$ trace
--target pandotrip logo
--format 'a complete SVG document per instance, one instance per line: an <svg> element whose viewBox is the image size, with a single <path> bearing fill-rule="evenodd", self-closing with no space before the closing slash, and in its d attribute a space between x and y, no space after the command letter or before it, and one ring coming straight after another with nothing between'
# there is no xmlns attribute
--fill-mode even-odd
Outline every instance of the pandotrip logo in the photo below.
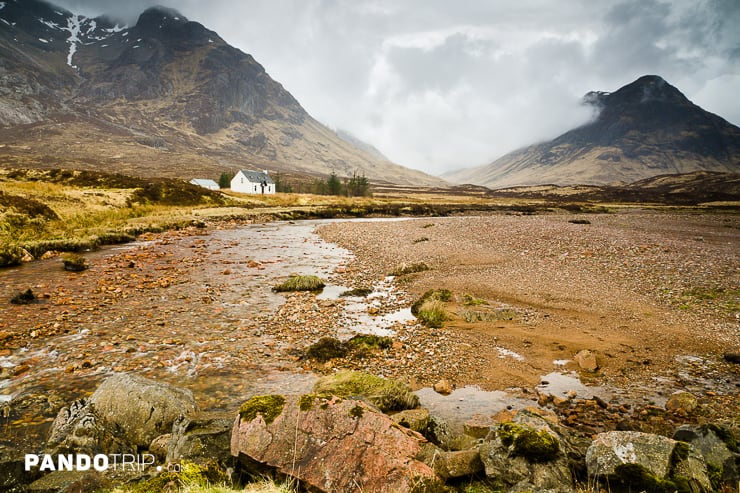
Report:
<svg viewBox="0 0 740 493"><path fill-rule="evenodd" d="M114 454L110 455L98 454L92 456L85 454L60 454L56 455L44 454L25 454L24 467L26 472L37 470L42 472L63 471L86 471L93 470L101 472L112 470L117 471L129 471L142 472L155 464L155 456L151 454ZM161 466L157 466L158 471L162 470Z"/></svg>

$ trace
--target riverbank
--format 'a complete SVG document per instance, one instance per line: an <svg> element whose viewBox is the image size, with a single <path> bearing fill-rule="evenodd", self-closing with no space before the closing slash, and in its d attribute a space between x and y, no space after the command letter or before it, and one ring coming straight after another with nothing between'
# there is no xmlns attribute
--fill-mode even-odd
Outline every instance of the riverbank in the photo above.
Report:
<svg viewBox="0 0 740 493"><path fill-rule="evenodd" d="M658 429L686 422L722 421L738 426L738 368L722 360L722 352L738 348L737 322L738 220L735 215L666 213L635 211L583 216L569 214L505 215L332 223L318 228L323 237L344 247L326 243L312 232L317 222L249 224L234 222L142 236L138 244L86 254L90 269L75 273L64 271L57 257L2 271L1 296L6 299L29 288L40 298L34 304L2 306L2 365L3 423L0 450L38 450L48 426L63 405L90 394L102 379L114 372L132 372L192 389L202 409L233 411L251 396L264 393L301 394L309 390L316 375L348 367L409 382L416 389L426 389L443 380L460 390L437 408L448 407L447 415L493 414L499 410L531 404L554 406L572 425L593 433L626 425L640 429ZM368 328L390 337L390 346L321 362L307 357L307 349L326 336L343 340ZM440 328L423 327L404 310L429 289L450 289L451 297L445 308L451 318ZM321 296L312 293L274 294L270 288L293 272L319 275L331 284ZM699 397L699 410L675 414L661 407L677 389L688 390ZM572 358L583 349L594 352L599 369L584 371ZM387 278L400 264L426 263L431 270ZM343 288L369 288L368 297L339 297ZM490 407L491 394L478 394L471 384L485 391L506 390ZM590 386L586 387L568 372L574 371Z"/></svg>
<svg viewBox="0 0 740 493"><path fill-rule="evenodd" d="M737 215L631 211L614 214L589 215L551 214L421 219L400 223L339 223L320 228L321 236L352 251L355 257L343 278L354 287L364 285L366 278L378 278L401 264L426 263L430 270L396 279L413 300L429 290L449 289L454 295L445 307L449 318L442 328L416 332L409 347L413 362L395 360L376 370L426 386L445 378L458 388L476 384L486 390L535 389L547 374L577 371L585 382L610 388L615 402L662 405L674 390L689 390L703 397L707 408L736 421L740 411L738 367L722 359L725 352L740 350L738 273L740 269L740 224ZM584 370L573 358L584 350L596 355L596 371ZM493 316L503 309L506 316Z"/></svg>

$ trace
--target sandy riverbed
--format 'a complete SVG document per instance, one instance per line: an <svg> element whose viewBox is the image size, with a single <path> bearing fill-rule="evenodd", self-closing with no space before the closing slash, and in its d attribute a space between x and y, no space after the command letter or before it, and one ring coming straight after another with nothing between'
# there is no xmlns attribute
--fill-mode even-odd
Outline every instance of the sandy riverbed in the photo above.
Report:
<svg viewBox="0 0 740 493"><path fill-rule="evenodd" d="M233 410L250 395L267 392L300 393L308 390L315 375L349 367L405 380L417 388L427 387L444 378L459 388L475 384L485 390L503 390L532 401L543 376L577 369L572 357L583 348L595 352L601 369L595 373L581 373L585 381L618 390L614 408L631 399L659 405L675 389L689 389L700 397L711 418L740 416L738 367L722 360L723 352L740 350L738 319L740 220L736 215L635 212L581 216L591 224L572 224L573 215L507 215L334 223L319 227L320 235L352 252L323 243L316 235L285 236L277 224L251 225L242 237L237 224L154 235L132 248L90 254L91 269L78 274L61 271L58 259L34 263L15 273L4 272L0 294L6 297L30 287L42 298L33 305L3 305L0 326L3 426L0 447L37 444L61 405L88 394L110 372L130 371L192 389L202 408ZM393 346L385 351L322 364L303 358L306 348L324 336L344 338L364 327L392 333ZM314 269L334 285L374 288L377 296L361 301L304 293L275 296L268 289L293 270L305 273ZM453 318L441 329L428 328L405 318L403 310L427 289L448 288L455 295L447 307ZM511 315L487 322L466 322L460 313L474 309L501 310ZM425 261L432 270L388 280L387 274L399 264ZM465 294L485 301L485 305L466 306ZM350 311L365 302L364 314ZM256 238L270 240L260 248Z"/></svg>

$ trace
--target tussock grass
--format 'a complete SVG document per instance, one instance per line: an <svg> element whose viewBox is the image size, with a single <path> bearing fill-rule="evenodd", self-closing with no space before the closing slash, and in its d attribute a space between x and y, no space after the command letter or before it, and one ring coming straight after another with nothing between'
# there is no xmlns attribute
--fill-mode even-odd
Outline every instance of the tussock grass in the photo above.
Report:
<svg viewBox="0 0 740 493"><path fill-rule="evenodd" d="M467 294L463 296L463 304L466 306L477 306L489 304L486 300L474 297L474 296Z"/></svg>
<svg viewBox="0 0 740 493"><path fill-rule="evenodd" d="M462 318L468 323L481 322L504 321L516 320L519 316L515 310L508 308L499 308L492 310L464 310L459 313Z"/></svg>
<svg viewBox="0 0 740 493"><path fill-rule="evenodd" d="M276 292L307 291L320 291L325 287L325 283L317 276L313 275L293 275L287 280L272 289Z"/></svg>
<svg viewBox="0 0 740 493"><path fill-rule="evenodd" d="M0 267L5 267L19 265L24 254L23 250L18 246L14 244L4 244L0 243Z"/></svg>
<svg viewBox="0 0 740 493"><path fill-rule="evenodd" d="M210 463L203 465L185 461L179 464L179 472L165 471L142 482L124 485L111 490L111 493L147 493L167 491L175 491L179 493L232 493L236 492L249 493L293 493L297 492L297 486L289 479L282 483L278 483L271 479L266 478L260 479L242 486L232 485L228 474L215 463Z"/></svg>
<svg viewBox="0 0 740 493"><path fill-rule="evenodd" d="M438 300L430 300L423 303L419 309L416 316L422 323L428 327L434 328L438 328L442 327L444 322L448 320L449 316L445 308L444 303Z"/></svg>
<svg viewBox="0 0 740 493"><path fill-rule="evenodd" d="M398 411L417 408L419 404L419 399L406 384L395 380L386 379L363 372L345 371L319 378L313 388L314 393L330 394L345 398L352 397L357 397L365 399L375 405L383 412Z"/></svg>
<svg viewBox="0 0 740 493"><path fill-rule="evenodd" d="M447 302L451 301L452 297L452 292L447 289L438 289L434 290L429 290L424 293L417 301L412 304L411 308L411 312L414 316L418 316L419 311L424 304L429 301L436 301Z"/></svg>

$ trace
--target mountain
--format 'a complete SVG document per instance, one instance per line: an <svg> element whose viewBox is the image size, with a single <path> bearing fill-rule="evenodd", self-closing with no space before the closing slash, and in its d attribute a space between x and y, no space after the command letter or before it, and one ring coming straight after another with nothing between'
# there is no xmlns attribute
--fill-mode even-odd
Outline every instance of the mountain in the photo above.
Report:
<svg viewBox="0 0 740 493"><path fill-rule="evenodd" d="M740 128L692 103L677 89L658 76L644 76L612 93L590 92L584 96L584 103L597 109L598 116L589 123L569 131L553 140L514 151L485 166L455 172L443 176L455 183L470 183L495 188L529 185L554 184L591 184L595 185L629 183L659 175L689 173L697 171L740 172Z"/></svg>
<svg viewBox="0 0 740 493"><path fill-rule="evenodd" d="M217 177L222 172L248 168L317 176L334 172L341 177L359 173L376 182L416 185L441 185L440 179L395 164L355 146L311 117L282 85L272 79L255 59L226 43L218 34L170 9L155 6L142 13L133 27L123 26L106 17L86 18L38 0L7 0L0 5L0 165L80 168L145 176L194 177Z"/></svg>
<svg viewBox="0 0 740 493"><path fill-rule="evenodd" d="M659 175L624 185L545 185L512 187L486 191L484 196L494 198L523 199L539 199L549 203L598 202L655 203L677 205L696 205L712 203L716 206L726 203L736 203L740 198L740 173L729 173L699 171L690 173Z"/></svg>

